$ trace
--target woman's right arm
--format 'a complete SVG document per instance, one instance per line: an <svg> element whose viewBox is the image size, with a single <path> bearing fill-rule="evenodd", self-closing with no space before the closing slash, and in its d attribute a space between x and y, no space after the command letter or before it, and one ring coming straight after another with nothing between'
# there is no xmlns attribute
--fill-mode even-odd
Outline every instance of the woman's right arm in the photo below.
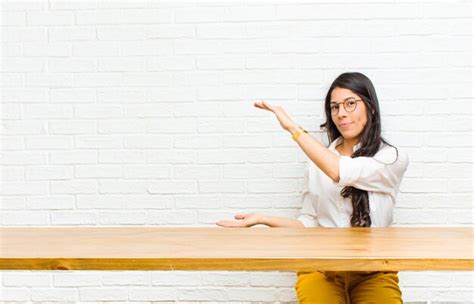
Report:
<svg viewBox="0 0 474 304"><path fill-rule="evenodd" d="M262 224L269 225L267 226L274 227L281 227L300 228L305 228L305 227L301 221L293 219L281 217L269 216L262 216L260 222Z"/></svg>
<svg viewBox="0 0 474 304"><path fill-rule="evenodd" d="M258 213L250 213L248 214L237 214L233 217L237 220L236 221L228 220L223 220L216 223L218 226L229 227L251 227L255 225L261 224L266 225L272 227L282 227L301 228L305 227L302 222L298 220L280 217L262 215Z"/></svg>

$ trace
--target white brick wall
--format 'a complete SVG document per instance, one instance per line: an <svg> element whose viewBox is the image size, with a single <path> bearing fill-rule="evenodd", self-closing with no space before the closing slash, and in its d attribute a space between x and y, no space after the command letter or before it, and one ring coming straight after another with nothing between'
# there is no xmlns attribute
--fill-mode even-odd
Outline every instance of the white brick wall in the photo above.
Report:
<svg viewBox="0 0 474 304"><path fill-rule="evenodd" d="M301 204L302 174L306 158L270 114L252 108L253 99L267 99L284 107L296 121L316 133L322 120L322 100L332 80L344 71L361 71L374 81L381 105L384 136L409 154L411 162L403 182L395 213L396 226L473 226L472 203L472 105L473 101L472 72L472 3L466 0L402 1L314 1L216 2L117 1L1 0L2 171L1 226L106 226L110 225L209 226L238 212L257 211L272 215L295 217ZM296 302L294 272L189 272L183 271L119 272L73 271L53 272L1 271L0 303L98 302L163 303L188 302L259 303ZM472 301L473 275L469 272L427 272L400 272L400 282L405 302L436 303Z"/></svg>

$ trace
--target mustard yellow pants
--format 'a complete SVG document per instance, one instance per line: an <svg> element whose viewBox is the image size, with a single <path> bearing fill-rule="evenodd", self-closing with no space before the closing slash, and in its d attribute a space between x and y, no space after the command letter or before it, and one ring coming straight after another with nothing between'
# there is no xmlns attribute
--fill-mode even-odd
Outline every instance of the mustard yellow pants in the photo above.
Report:
<svg viewBox="0 0 474 304"><path fill-rule="evenodd" d="M377 272L342 272L317 271L313 272L297 272L297 280L295 287L299 303L345 304L380 303L387 304L398 303L403 303L401 290L398 285L398 272L389 271Z"/></svg>

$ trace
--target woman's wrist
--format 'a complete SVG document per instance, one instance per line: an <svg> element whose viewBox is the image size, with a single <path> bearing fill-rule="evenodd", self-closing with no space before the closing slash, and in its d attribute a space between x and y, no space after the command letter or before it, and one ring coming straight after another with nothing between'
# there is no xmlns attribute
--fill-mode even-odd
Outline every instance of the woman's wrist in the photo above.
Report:
<svg viewBox="0 0 474 304"><path fill-rule="evenodd" d="M291 133L289 134L292 134L298 130L299 126L297 124L293 124L295 125L290 125L292 126L288 127L287 131Z"/></svg>

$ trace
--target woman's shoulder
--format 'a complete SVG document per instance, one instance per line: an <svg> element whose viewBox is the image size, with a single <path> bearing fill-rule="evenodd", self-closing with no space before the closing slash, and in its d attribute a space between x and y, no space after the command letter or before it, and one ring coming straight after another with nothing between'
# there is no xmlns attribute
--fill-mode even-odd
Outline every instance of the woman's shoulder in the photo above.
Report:
<svg viewBox="0 0 474 304"><path fill-rule="evenodd" d="M407 153L402 149L389 144L384 142L382 142L381 147L380 147L378 152L374 155L374 158L387 164L391 164L398 163L403 165L407 165L409 161L409 158Z"/></svg>

